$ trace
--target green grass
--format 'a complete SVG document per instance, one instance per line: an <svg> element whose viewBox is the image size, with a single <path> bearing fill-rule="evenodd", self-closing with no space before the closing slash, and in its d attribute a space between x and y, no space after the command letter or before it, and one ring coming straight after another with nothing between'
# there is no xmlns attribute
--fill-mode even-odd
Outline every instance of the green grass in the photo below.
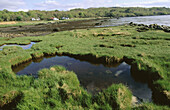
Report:
<svg viewBox="0 0 170 110"><path fill-rule="evenodd" d="M59 66L55 66L48 69L44 69L38 72L38 79L34 79L33 77L21 76L13 76L8 75L9 79L2 82L0 88L2 89L3 87L3 91L0 94L1 94L0 101L0 106L2 109L6 109L11 107L10 104L16 102L15 107L13 104L13 108L21 110L24 109L28 110L33 109L63 109L61 108L70 109L96 109L105 108L105 107L110 109L115 107L119 109L123 109L129 107L131 100L131 92L124 86L120 84L121 85L113 85L103 92L102 92L95 96L95 98L81 87L79 86L80 84L77 77L75 73L65 70L65 68ZM103 95L105 97L104 102L104 104L101 104L100 99ZM112 94L109 93L112 92ZM20 98L20 100L17 99ZM116 100L116 102L113 101ZM125 102L127 101L128 103Z"/></svg>
<svg viewBox="0 0 170 110"><path fill-rule="evenodd" d="M169 110L169 107L167 106L159 106L152 103L142 103L144 104L137 106L139 107L134 107L133 110Z"/></svg>
<svg viewBox="0 0 170 110"><path fill-rule="evenodd" d="M30 37L12 38L7 41L5 38L1 38L0 44L14 43L21 44L27 44L33 41L42 41L38 43L33 45L31 49L25 50L21 48L17 47L4 47L2 51L0 51L0 91L0 96L3 97L6 93L8 94L13 93L10 91L16 91L16 93L9 96L14 98L10 98L8 103L3 99L1 97L1 101L8 104L11 100L15 99L17 94L22 94L21 100L16 107L20 109L39 109L43 108L50 109L62 108L71 109L100 109L104 108L111 109L116 107L119 109L130 109L132 108L129 103L131 99L131 94L125 86L121 85L114 85L109 88L103 92L98 94L95 99L82 88L79 86L79 82L76 77L74 73L67 71L60 67L53 67L53 69L44 69L39 72L39 78L35 79L31 77L25 76L17 76L12 72L11 67L12 65L16 65L29 60L33 58L43 57L45 55L65 54L70 55L90 55L98 58L103 57L107 63L118 62L124 60L128 63L132 65L133 68L137 69L137 74L144 77L144 80L148 78L152 84L154 90L161 94L162 93L166 93L167 100L163 100L163 103L170 100L169 98L170 88L169 84L170 78L170 39L170 34L159 30L151 30L144 32L139 33L136 30L137 27L125 26L119 26L117 27L98 28L92 29L84 29L68 31L59 32L44 36L34 37ZM160 106L153 104L142 104L147 109L157 107L155 108L160 108L165 106ZM121 95L119 94L120 90L122 92ZM140 107L135 109L141 109Z"/></svg>

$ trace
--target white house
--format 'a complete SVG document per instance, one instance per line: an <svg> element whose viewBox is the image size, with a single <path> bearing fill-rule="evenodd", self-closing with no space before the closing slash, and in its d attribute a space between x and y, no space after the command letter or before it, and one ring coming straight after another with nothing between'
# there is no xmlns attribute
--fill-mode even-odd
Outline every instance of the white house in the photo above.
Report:
<svg viewBox="0 0 170 110"><path fill-rule="evenodd" d="M66 17L62 17L62 20L68 20L70 18Z"/></svg>
<svg viewBox="0 0 170 110"><path fill-rule="evenodd" d="M48 19L50 20L60 20L58 18L52 17L50 18Z"/></svg>
<svg viewBox="0 0 170 110"><path fill-rule="evenodd" d="M37 20L35 18L31 18L32 22L33 21Z"/></svg>
<svg viewBox="0 0 170 110"><path fill-rule="evenodd" d="M60 20L57 18L53 18L53 20Z"/></svg>
<svg viewBox="0 0 170 110"><path fill-rule="evenodd" d="M41 19L39 18L35 19L37 18L31 18L32 21L39 21Z"/></svg>

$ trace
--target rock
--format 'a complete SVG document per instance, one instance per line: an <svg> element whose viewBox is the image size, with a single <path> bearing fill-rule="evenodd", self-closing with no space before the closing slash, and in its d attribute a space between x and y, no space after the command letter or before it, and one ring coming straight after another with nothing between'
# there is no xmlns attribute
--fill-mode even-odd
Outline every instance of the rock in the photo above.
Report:
<svg viewBox="0 0 170 110"><path fill-rule="evenodd" d="M143 24L144 27L150 27L147 25Z"/></svg>
<svg viewBox="0 0 170 110"><path fill-rule="evenodd" d="M131 26L137 26L138 24L131 22L128 24Z"/></svg>
<svg viewBox="0 0 170 110"><path fill-rule="evenodd" d="M133 22L130 22L129 25L133 25Z"/></svg>
<svg viewBox="0 0 170 110"><path fill-rule="evenodd" d="M162 30L162 28L159 24L157 27L157 29Z"/></svg>
<svg viewBox="0 0 170 110"><path fill-rule="evenodd" d="M155 27L153 26L155 25L151 24L150 23L149 28L153 29Z"/></svg>
<svg viewBox="0 0 170 110"><path fill-rule="evenodd" d="M53 29L54 32L56 32L60 31L60 28L57 28Z"/></svg>
<svg viewBox="0 0 170 110"><path fill-rule="evenodd" d="M138 24L138 26L146 26L143 24Z"/></svg>
<svg viewBox="0 0 170 110"><path fill-rule="evenodd" d="M95 25L101 25L103 23L95 23Z"/></svg>
<svg viewBox="0 0 170 110"><path fill-rule="evenodd" d="M164 32L170 32L170 28L166 28L168 29L163 29Z"/></svg>
<svg viewBox="0 0 170 110"><path fill-rule="evenodd" d="M149 28L145 27L140 27L142 28L137 28L137 31L140 32L144 32L149 30Z"/></svg>
<svg viewBox="0 0 170 110"><path fill-rule="evenodd" d="M150 30L148 29L162 30L165 32L170 32L170 27L169 26L154 24L146 25L142 24L138 24L131 22L128 24L131 26L141 26L143 27L137 28L138 33L139 32L144 32Z"/></svg>

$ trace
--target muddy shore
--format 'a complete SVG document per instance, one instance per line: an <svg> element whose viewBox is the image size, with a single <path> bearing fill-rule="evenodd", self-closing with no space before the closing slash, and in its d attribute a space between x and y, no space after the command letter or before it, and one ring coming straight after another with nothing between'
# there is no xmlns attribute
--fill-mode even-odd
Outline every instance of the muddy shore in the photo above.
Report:
<svg viewBox="0 0 170 110"><path fill-rule="evenodd" d="M52 22L45 23L41 23L33 25L18 26L10 27L0 27L0 37L5 37L12 38L16 37L33 36L38 36L45 35L56 32L61 31L71 30L78 29L91 28L101 24L104 19L92 19L90 20L71 21L67 21L51 23Z"/></svg>

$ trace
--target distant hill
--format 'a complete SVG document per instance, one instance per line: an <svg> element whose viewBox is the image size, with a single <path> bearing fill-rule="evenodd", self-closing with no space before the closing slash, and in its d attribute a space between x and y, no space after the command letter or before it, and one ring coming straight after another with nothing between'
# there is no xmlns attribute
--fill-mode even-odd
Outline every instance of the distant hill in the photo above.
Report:
<svg viewBox="0 0 170 110"><path fill-rule="evenodd" d="M147 8L135 7L108 7L110 8L100 7L102 8L97 8L79 9L73 9L69 11L57 11L59 10L51 11L45 11L35 10L31 10L27 12L20 11L18 12L11 12L7 10L0 11L0 21L28 21L32 19L30 18L35 18L35 19L39 18L42 20L47 20L51 17L55 17L61 19L62 17L77 18L82 18L99 17L113 17L117 18L122 17L126 17L143 16L161 15L170 15L170 8L160 7Z"/></svg>

